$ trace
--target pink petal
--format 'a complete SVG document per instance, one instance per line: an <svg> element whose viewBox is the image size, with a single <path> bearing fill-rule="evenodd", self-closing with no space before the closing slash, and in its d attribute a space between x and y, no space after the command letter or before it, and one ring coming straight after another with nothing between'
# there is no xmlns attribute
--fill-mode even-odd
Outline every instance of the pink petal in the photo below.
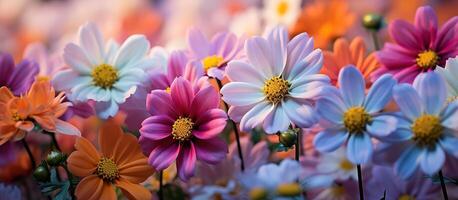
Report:
<svg viewBox="0 0 458 200"><path fill-rule="evenodd" d="M148 112L152 115L165 115L174 116L173 113L175 113L175 109L172 106L172 98L170 94L163 90L154 90L149 94L147 95L146 102L146 108Z"/></svg>
<svg viewBox="0 0 458 200"><path fill-rule="evenodd" d="M148 160L149 164L155 168L158 171L166 169L169 166L177 159L178 155L180 152L181 147L179 143L173 141L173 139L169 138L168 139L164 139L162 143L154 149L152 151L149 156Z"/></svg>
<svg viewBox="0 0 458 200"><path fill-rule="evenodd" d="M416 27L415 27L411 24L405 21L401 20L396 20L390 24L389 29L391 37L400 45L407 49L416 50L418 51L426 49L417 41L421 41L421 37L418 35L418 31Z"/></svg>
<svg viewBox="0 0 458 200"><path fill-rule="evenodd" d="M197 159L206 162L210 164L217 164L217 163L225 158L228 151L228 149L227 145L225 141L217 137L212 138L204 140L197 139L193 140L193 141L197 156Z"/></svg>
<svg viewBox="0 0 458 200"><path fill-rule="evenodd" d="M179 77L174 80L171 86L171 95L173 104L171 104L175 109L179 115L186 115L190 113L191 107L191 103L194 97L194 92L192 86L189 81L188 81L182 77Z"/></svg>
<svg viewBox="0 0 458 200"><path fill-rule="evenodd" d="M211 138L217 135L222 132L226 125L227 121L227 116L225 112L220 109L211 109L213 110L209 110L197 119L196 123L198 127L197 130L193 130L193 135L201 139L206 139Z"/></svg>
<svg viewBox="0 0 458 200"><path fill-rule="evenodd" d="M178 173L181 180L186 181L192 176L194 175L194 171L196 162L196 153L194 145L191 141L190 143L184 144L183 145L182 150L183 150L179 155L176 162L178 170Z"/></svg>
<svg viewBox="0 0 458 200"><path fill-rule="evenodd" d="M174 122L175 121L171 118L165 115L158 115L149 117L144 121L143 120L142 126L140 130L141 135L144 137L154 140L159 140L165 138L170 135L172 131L171 128Z"/></svg>
<svg viewBox="0 0 458 200"><path fill-rule="evenodd" d="M192 101L191 106L191 118L195 118L199 115L201 115L211 109L218 108L219 104L219 95L216 91L213 86L209 86L197 92L197 93Z"/></svg>
<svg viewBox="0 0 458 200"><path fill-rule="evenodd" d="M415 17L415 25L419 32L423 42L421 45L428 49L432 47L435 40L437 34L438 22L437 17L433 9L429 6L424 6L417 9Z"/></svg>
<svg viewBox="0 0 458 200"><path fill-rule="evenodd" d="M208 56L210 49L210 44L206 37L197 29L193 28L187 31L187 42L193 56L199 59L204 58L202 57Z"/></svg>

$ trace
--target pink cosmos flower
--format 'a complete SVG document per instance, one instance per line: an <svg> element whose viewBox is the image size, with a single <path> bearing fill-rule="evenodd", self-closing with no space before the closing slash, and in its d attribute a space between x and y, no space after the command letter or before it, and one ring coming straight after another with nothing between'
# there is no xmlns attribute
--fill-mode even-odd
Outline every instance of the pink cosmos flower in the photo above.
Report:
<svg viewBox="0 0 458 200"><path fill-rule="evenodd" d="M160 56L162 56L161 60L166 63L162 66L156 62L155 70L149 70L148 77L138 88L135 94L128 99L120 108L127 113L126 124L130 130L137 130L141 127L141 122L150 116L145 106L147 94L154 90L164 90L170 92L170 88L173 81L178 77L183 77L190 82L195 87L195 91L197 91L201 88L208 86L209 84L206 77L204 77L204 70L200 67L195 67L199 64L191 64L185 52L180 50L173 51L168 55L160 55L163 54L167 54L164 49L160 50L153 48L152 52L157 52L152 54L153 59L158 60Z"/></svg>
<svg viewBox="0 0 458 200"><path fill-rule="evenodd" d="M438 22L437 17L433 9L429 6L425 6L417 9L414 25L402 20L396 20L390 24L389 29L390 34L395 43L386 43L383 49L377 53L377 57L382 65L373 75L375 79L386 73L393 74L396 79L400 82L412 83L416 76L420 73L433 70L438 66L444 68L445 62L448 58L458 56L458 15L448 20L438 31Z"/></svg>
<svg viewBox="0 0 458 200"><path fill-rule="evenodd" d="M148 112L152 116L144 120L140 131L140 143L145 153L149 155L149 163L157 170L163 170L176 161L179 177L183 180L188 180L194 173L196 159L211 164L215 164L222 160L226 157L227 149L227 144L217 136L224 128L226 124L227 116L225 112L218 108L220 102L218 93L210 86L197 91L189 81L182 77L178 77L172 83L170 89L170 93L164 90L153 90L147 97L146 103Z"/></svg>
<svg viewBox="0 0 458 200"><path fill-rule="evenodd" d="M192 60L200 62L207 75L221 80L224 78L225 74L224 74L227 63L231 60L238 57L242 51L244 40L243 38L238 38L235 34L228 32L222 32L215 35L210 41L205 37L203 33L196 29L190 29L187 34L187 40L189 48L189 52Z"/></svg>

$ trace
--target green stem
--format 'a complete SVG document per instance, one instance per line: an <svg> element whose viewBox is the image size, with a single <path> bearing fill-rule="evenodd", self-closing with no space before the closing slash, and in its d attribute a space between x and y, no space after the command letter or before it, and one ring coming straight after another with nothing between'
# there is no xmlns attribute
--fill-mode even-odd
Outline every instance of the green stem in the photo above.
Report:
<svg viewBox="0 0 458 200"><path fill-rule="evenodd" d="M438 174L439 176L440 181L443 195L444 196L444 200L448 200L448 196L446 187L444 179L442 172L442 170L440 170Z"/></svg>
<svg viewBox="0 0 458 200"><path fill-rule="evenodd" d="M50 132L43 130L43 133L47 134L51 137L52 147L59 151L61 151L61 149L58 143L56 138L55 133L51 132Z"/></svg>
<svg viewBox="0 0 458 200"><path fill-rule="evenodd" d="M21 140L25 149L26 149L28 155L32 166L32 170L36 167L36 163L34 159L33 155L25 139L25 138Z"/></svg>
<svg viewBox="0 0 458 200"><path fill-rule="evenodd" d="M240 140L240 136L239 131L237 127L235 122L231 119L229 119L229 120L232 125L235 135L237 146L238 151L238 155L241 161L241 171L243 172L245 169L244 161L243 156ZM219 79L215 78L216 81L218 85L219 89L219 91L221 90L223 86L221 81ZM225 111L228 112L229 108L229 107L227 103L223 101L224 107L225 107Z"/></svg>
<svg viewBox="0 0 458 200"><path fill-rule="evenodd" d="M72 199L76 199L75 195L74 194L73 180L73 176L69 170L68 169L66 161L64 165L61 166L65 169L69 183L70 183L69 188L70 186L70 193L72 197Z"/></svg>
<svg viewBox="0 0 458 200"><path fill-rule="evenodd" d="M377 32L375 31L370 31L370 34L373 41L375 50L378 50L376 51L380 50L380 46L379 41L377 36Z"/></svg>
<svg viewBox="0 0 458 200"><path fill-rule="evenodd" d="M298 161L299 161L301 149L301 144L300 146L301 140L301 130L297 131L297 134L295 148L295 160Z"/></svg>
<svg viewBox="0 0 458 200"><path fill-rule="evenodd" d="M159 190L158 192L159 200L164 200L163 191L163 171L160 171L159 174Z"/></svg>
<svg viewBox="0 0 458 200"><path fill-rule="evenodd" d="M360 200L364 200L364 197L363 184L361 171L361 167L358 163L357 167L358 181L359 188Z"/></svg>

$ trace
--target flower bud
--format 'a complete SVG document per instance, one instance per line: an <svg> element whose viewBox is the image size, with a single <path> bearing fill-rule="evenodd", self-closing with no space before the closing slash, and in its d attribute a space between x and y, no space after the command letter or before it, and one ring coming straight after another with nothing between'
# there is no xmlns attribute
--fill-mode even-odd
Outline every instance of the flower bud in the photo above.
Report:
<svg viewBox="0 0 458 200"><path fill-rule="evenodd" d="M51 151L47 156L46 160L49 165L52 166L59 166L61 163L65 161L65 159L66 159L64 154L58 151Z"/></svg>
<svg viewBox="0 0 458 200"><path fill-rule="evenodd" d="M278 134L279 139L280 140L278 141L286 147L293 147L291 146L295 145L297 137L297 131L299 131L299 129L289 129L286 131L282 132Z"/></svg>
<svg viewBox="0 0 458 200"><path fill-rule="evenodd" d="M367 29L371 30L376 31L380 30L383 26L384 25L384 21L382 16L378 14L371 13L363 16L362 21L363 26Z"/></svg>
<svg viewBox="0 0 458 200"><path fill-rule="evenodd" d="M37 180L41 182L48 182L50 178L50 173L46 164L43 163L37 167L33 173L33 177Z"/></svg>

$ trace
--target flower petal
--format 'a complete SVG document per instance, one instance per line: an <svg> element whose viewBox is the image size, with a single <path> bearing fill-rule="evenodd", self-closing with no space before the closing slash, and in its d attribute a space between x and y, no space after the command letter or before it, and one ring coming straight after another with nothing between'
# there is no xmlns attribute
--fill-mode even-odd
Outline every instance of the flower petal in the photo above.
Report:
<svg viewBox="0 0 458 200"><path fill-rule="evenodd" d="M208 56L210 49L210 44L206 37L204 36L202 32L197 29L193 28L188 30L187 35L187 42L190 49L196 58L200 59L206 56Z"/></svg>
<svg viewBox="0 0 458 200"><path fill-rule="evenodd" d="M415 27L411 24L405 21L401 20L394 20L389 26L389 30L391 38L397 42L398 44L407 49L416 50L423 50L422 44L421 44L417 41L422 41L418 34L418 31L416 27Z"/></svg>
<svg viewBox="0 0 458 200"><path fill-rule="evenodd" d="M92 67L96 65L101 63L92 63L86 55L86 53L78 46L75 44L71 43L66 45L64 49L64 53L63 57L66 64L70 66L74 71L82 75L90 75Z"/></svg>
<svg viewBox="0 0 458 200"><path fill-rule="evenodd" d="M263 69L259 71L261 71L265 77L271 77L281 75L274 72L279 71L274 68L279 67L284 67L282 66L276 66L272 57L272 50L270 45L267 40L261 37L254 37L246 41L245 47L245 51L247 55L249 62L257 69Z"/></svg>
<svg viewBox="0 0 458 200"><path fill-rule="evenodd" d="M294 100L294 99L289 98L283 103L284 107L284 111L288 117L291 122L296 126L300 128L308 128L312 126L318 121L318 117L315 112L315 111L311 105L304 103L299 103L299 102Z"/></svg>
<svg viewBox="0 0 458 200"><path fill-rule="evenodd" d="M103 119L108 119L108 118L116 115L119 109L119 107L117 103L113 100L105 102L96 102L95 106L95 110L96 110L98 116Z"/></svg>
<svg viewBox="0 0 458 200"><path fill-rule="evenodd" d="M316 149L321 152L331 152L335 150L341 146L345 141L348 135L348 133L346 133L344 129L324 129L326 130L322 131L316 135L313 142Z"/></svg>
<svg viewBox="0 0 458 200"><path fill-rule="evenodd" d="M196 153L193 142L189 142L191 143L185 144L183 145L182 150L183 150L179 155L176 162L178 170L178 174L181 180L186 181L192 176L194 175L194 171L196 162L196 157L197 159Z"/></svg>
<svg viewBox="0 0 458 200"><path fill-rule="evenodd" d="M288 116L286 114L284 110L285 108L283 107L284 103L279 103L281 104L276 105L274 109L267 115L263 123L263 127L266 132L266 133L271 134L276 133L280 131L286 131L291 123Z"/></svg>
<svg viewBox="0 0 458 200"><path fill-rule="evenodd" d="M422 153L422 150L413 145L404 150L404 151L396 162L394 166L394 168L397 174L398 175L405 179L409 178L415 172L417 168L420 163L420 157Z"/></svg>
<svg viewBox="0 0 458 200"><path fill-rule="evenodd" d="M383 137L387 136L391 133L396 130L397 126L397 121L396 117L387 115L380 115L382 116L377 116L373 118L372 122L366 126L367 132L372 135L378 137Z"/></svg>
<svg viewBox="0 0 458 200"><path fill-rule="evenodd" d="M142 126L140 130L139 130L142 136L148 138L152 140L159 140L163 139L167 137L171 134L174 121L173 119L165 115L154 115L156 116L151 116L146 119L142 122Z"/></svg>
<svg viewBox="0 0 458 200"><path fill-rule="evenodd" d="M90 157L88 158L86 153L80 151L76 151L71 153L67 160L68 164L69 171L73 174L80 177L85 177L90 175L94 173L97 167L98 162L99 161Z"/></svg>
<svg viewBox="0 0 458 200"><path fill-rule="evenodd" d="M264 84L267 77L262 73L258 70L256 69L250 64L243 61L235 60L229 62L227 67L226 69L226 73L229 79L233 82L243 82L250 83L254 85L262 87Z"/></svg>
<svg viewBox="0 0 458 200"><path fill-rule="evenodd" d="M78 136L81 136L81 133L76 127L69 123L62 120L57 119L56 118L55 123L56 132L62 134Z"/></svg>
<svg viewBox="0 0 458 200"><path fill-rule="evenodd" d="M433 149L429 148L424 150L425 151L424 155L421 159L421 167L422 171L426 173L428 175L432 175L438 172L442 167L445 161L445 154L441 147L436 145Z"/></svg>
<svg viewBox="0 0 458 200"><path fill-rule="evenodd" d="M178 156L180 152L180 144L176 142L173 142L171 138L170 140L165 141L157 146L155 149L153 149L149 156L148 161L150 165L158 171L166 169L169 166L175 161Z"/></svg>
<svg viewBox="0 0 458 200"><path fill-rule="evenodd" d="M193 140L194 145L197 157L197 159L206 162L210 164L216 164L220 161L226 158L226 154L228 153L228 148L226 142L218 137L214 137L214 138L203 140L199 139Z"/></svg>
<svg viewBox="0 0 458 200"><path fill-rule="evenodd" d="M223 86L221 90L221 94L223 95L222 99L226 102L232 106L243 106L253 104L262 101L265 97L266 96L262 93L262 89L258 86L247 83L241 82L232 82Z"/></svg>
<svg viewBox="0 0 458 200"><path fill-rule="evenodd" d="M272 52L271 58L273 59L272 66L271 65L274 74L276 75L280 75L282 73L287 61L287 50L288 36L288 32L284 26L276 26L268 35L268 40L270 44L271 48L271 54Z"/></svg>
<svg viewBox="0 0 458 200"><path fill-rule="evenodd" d="M78 199L97 200L102 198L107 199L116 199L116 196L114 188L108 183L106 183L96 175L91 175L82 179L78 184L75 190L75 194Z"/></svg>
<svg viewBox="0 0 458 200"><path fill-rule="evenodd" d="M126 40L119 49L114 59L114 66L119 69L122 69L130 64L132 64L139 61L146 56L146 54L150 47L149 43L145 36L141 35L133 35L126 39Z"/></svg>
<svg viewBox="0 0 458 200"><path fill-rule="evenodd" d="M194 91L190 82L181 77L179 77L174 80L171 86L171 94L173 105L175 109L180 115L189 114L191 109L191 105L194 95Z"/></svg>
<svg viewBox="0 0 458 200"><path fill-rule="evenodd" d="M396 84L396 80L391 77L393 76L386 74L388 75L384 75L375 81L375 82L370 89L365 101L364 106L367 112L369 113L373 113L378 112L383 109L386 105L392 98L392 90L395 84Z"/></svg>
<svg viewBox="0 0 458 200"><path fill-rule="evenodd" d="M316 106L317 113L323 118L328 121L333 123L334 124L343 124L343 115L346 109L344 104L342 100L338 98L333 99L327 98L322 98L317 101Z"/></svg>
<svg viewBox="0 0 458 200"><path fill-rule="evenodd" d="M91 61L92 65L100 64L106 62L105 57L104 46L105 48L103 38L100 31L97 26L93 23L88 23L80 27L78 35L79 35L79 44L81 45L82 49L86 54L87 58Z"/></svg>
<svg viewBox="0 0 458 200"><path fill-rule="evenodd" d="M370 136L366 133L360 133L362 134L358 134L350 135L347 146L347 156L348 160L355 164L363 164L368 162L371 158L371 157L373 150L372 144Z"/></svg>
<svg viewBox="0 0 458 200"><path fill-rule="evenodd" d="M220 109L212 109L202 113L196 121L197 130L194 130L192 134L198 138L203 139L208 139L214 137L219 134L223 131L226 125L227 121L227 113Z"/></svg>
<svg viewBox="0 0 458 200"><path fill-rule="evenodd" d="M423 105L421 101L421 99L419 95L411 85L407 84L402 84L395 86L393 89L393 97L397 104L399 108L405 116L411 120L415 120L418 117L423 113Z"/></svg>
<svg viewBox="0 0 458 200"><path fill-rule="evenodd" d="M211 86L208 86L198 91L192 101L191 106L191 117L196 117L212 109L217 108L219 107L220 103L219 99L219 95L215 89Z"/></svg>
<svg viewBox="0 0 458 200"><path fill-rule="evenodd" d="M458 123L456 123L456 119L458 119L458 101L456 101L451 103L446 107L441 115L442 117L442 122L441 124L446 127L452 129L456 131L458 130Z"/></svg>
<svg viewBox="0 0 458 200"><path fill-rule="evenodd" d="M275 106L271 104L265 102L261 102L255 106L242 117L240 124L240 129L243 131L248 131L254 128L262 123L269 113L273 110Z"/></svg>
<svg viewBox="0 0 458 200"><path fill-rule="evenodd" d="M129 199L146 199L144 200L152 199L152 195L150 191L141 185L139 184L135 184L125 180L120 179L122 180L116 181L115 185L120 188L125 196Z"/></svg>
<svg viewBox="0 0 458 200"><path fill-rule="evenodd" d="M423 101L425 106L425 112L429 114L436 115L441 111L445 103L447 96L447 90L445 81L441 75L433 71L424 73L418 75L413 84L414 88L418 91L418 93Z"/></svg>
<svg viewBox="0 0 458 200"><path fill-rule="evenodd" d="M339 75L339 84L343 99L345 104L348 108L358 106L362 106L365 98L365 81L361 73L358 69L353 66L349 66L342 69Z"/></svg>
<svg viewBox="0 0 458 200"><path fill-rule="evenodd" d="M429 6L422 6L417 9L415 17L415 23L414 21L415 26L419 32L419 35L423 37L422 38L423 46L428 48L432 46L434 41L436 38L437 31L438 27L438 20L436 15L433 9Z"/></svg>

